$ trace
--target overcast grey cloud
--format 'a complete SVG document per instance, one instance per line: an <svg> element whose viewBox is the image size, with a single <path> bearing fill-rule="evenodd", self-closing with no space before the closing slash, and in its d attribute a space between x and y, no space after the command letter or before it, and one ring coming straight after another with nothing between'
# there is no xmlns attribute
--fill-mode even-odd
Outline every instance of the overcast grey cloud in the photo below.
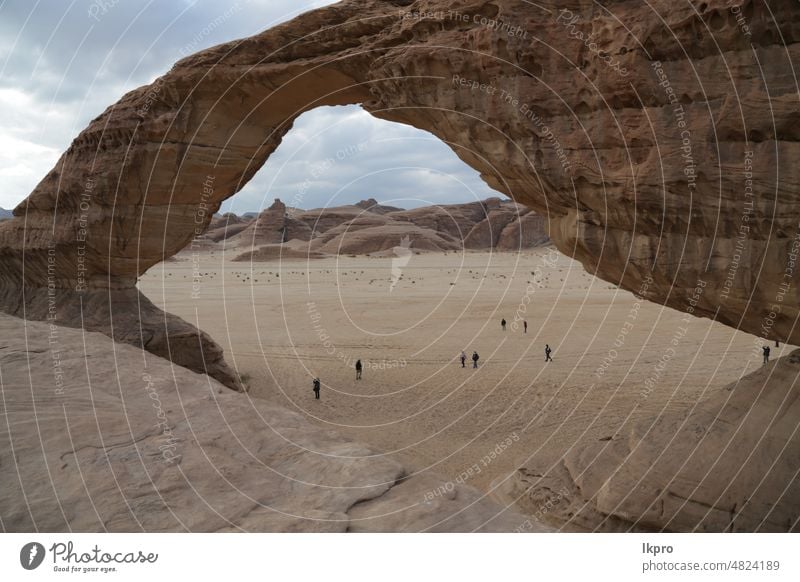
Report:
<svg viewBox="0 0 800 582"><path fill-rule="evenodd" d="M62 151L88 122L129 90L148 83L168 70L175 61L200 49L257 33L307 10L333 3L325 0L234 0L230 2L203 0L0 0L0 143L0 206L10 208L22 201L57 160ZM258 210L277 197L302 208L351 203L369 197L400 206L466 201L493 195L492 191L438 139L416 129L375 119L356 106L317 109L302 116L261 171L224 207L239 212Z"/></svg>

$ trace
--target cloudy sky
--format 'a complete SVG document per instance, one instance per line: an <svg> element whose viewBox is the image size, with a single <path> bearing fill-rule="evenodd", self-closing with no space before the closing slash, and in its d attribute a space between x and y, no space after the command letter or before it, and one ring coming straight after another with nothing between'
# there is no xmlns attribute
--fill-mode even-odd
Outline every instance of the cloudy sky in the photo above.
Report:
<svg viewBox="0 0 800 582"><path fill-rule="evenodd" d="M151 82L184 55L226 41L251 35L307 10L332 3L324 0L177 0L0 0L0 207L12 208L25 198L87 123L129 90ZM258 210L277 197L304 208L351 203L369 197L402 207L482 199L495 194L437 138L412 128L375 119L356 106L318 109L301 116L280 147L252 181L224 207L239 213Z"/></svg>

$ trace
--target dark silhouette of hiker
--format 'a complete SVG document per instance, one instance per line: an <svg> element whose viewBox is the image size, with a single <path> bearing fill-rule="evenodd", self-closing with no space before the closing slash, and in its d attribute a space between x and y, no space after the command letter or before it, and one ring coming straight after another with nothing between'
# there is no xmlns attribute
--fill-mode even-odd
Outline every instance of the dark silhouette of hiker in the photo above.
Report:
<svg viewBox="0 0 800 582"><path fill-rule="evenodd" d="M460 357L462 368L465 368L465 363L467 358L466 353L462 350Z"/></svg>
<svg viewBox="0 0 800 582"><path fill-rule="evenodd" d="M524 333L527 333L527 329L528 325L526 320L524 320L523 323Z"/></svg>
<svg viewBox="0 0 800 582"><path fill-rule="evenodd" d="M546 362L553 361L551 357L552 350L551 349L549 345L550 344L546 344L545 349L545 360Z"/></svg>
<svg viewBox="0 0 800 582"><path fill-rule="evenodd" d="M769 362L770 348L769 346L764 346L762 347L763 357L763 365L765 365Z"/></svg>
<svg viewBox="0 0 800 582"><path fill-rule="evenodd" d="M779 342L779 340L775 340L775 346L776 348L780 347Z"/></svg>
<svg viewBox="0 0 800 582"><path fill-rule="evenodd" d="M315 394L315 399L320 399L320 388L321 384L319 378L315 378L313 381L313 390Z"/></svg>
<svg viewBox="0 0 800 582"><path fill-rule="evenodd" d="M473 368L478 368L478 364L479 356L477 352L475 351L474 350L472 357L473 364Z"/></svg>
<svg viewBox="0 0 800 582"><path fill-rule="evenodd" d="M505 331L506 329L506 320L503 318L501 321L502 330Z"/></svg>
<svg viewBox="0 0 800 582"><path fill-rule="evenodd" d="M356 380L360 380L362 376L362 364L360 360L360 359L356 362L355 366L356 374Z"/></svg>

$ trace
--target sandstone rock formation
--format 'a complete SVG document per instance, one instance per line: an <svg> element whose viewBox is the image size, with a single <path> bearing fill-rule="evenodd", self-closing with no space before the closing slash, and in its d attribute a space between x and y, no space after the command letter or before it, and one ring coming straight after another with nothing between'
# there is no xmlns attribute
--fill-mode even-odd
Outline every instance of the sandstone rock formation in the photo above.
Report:
<svg viewBox="0 0 800 582"><path fill-rule="evenodd" d="M237 235L249 226L251 221L240 217L233 213L226 213L223 215L214 217L210 223L208 228L203 236L208 239L214 242L218 242Z"/></svg>
<svg viewBox="0 0 800 582"><path fill-rule="evenodd" d="M469 232L464 240L465 247L474 249L485 248L493 249L497 246L503 232L510 224L518 219L520 214L516 208L502 207L497 207L488 212L486 219L475 225Z"/></svg>
<svg viewBox="0 0 800 582"><path fill-rule="evenodd" d="M308 257L344 254L369 254L387 251L406 242L415 250L426 251L494 250L517 251L548 243L545 220L525 206L495 198L481 202L430 206L409 210L379 205L373 198L354 205L316 209L305 211L295 209L291 212L282 214L283 204L278 200L235 235L222 238L222 228L211 229L203 238L225 241L224 248L247 249L235 256L237 261L264 260L304 256ZM275 246L289 241L309 241L306 251L296 244L281 251Z"/></svg>
<svg viewBox="0 0 800 582"><path fill-rule="evenodd" d="M0 411L8 426L0 434L0 529L7 532L266 531L512 531L527 519L496 504L471 488L459 485L446 497L427 495L445 484L430 474L409 475L406 468L362 445L310 424L302 415L230 392L211 378L172 366L170 362L127 345L115 344L104 335L34 323L0 314L0 367L3 389Z"/></svg>
<svg viewBox="0 0 800 582"><path fill-rule="evenodd" d="M491 198L484 201L464 204L435 206L418 208L391 214L392 219L410 222L422 228L426 228L444 234L448 234L453 238L459 241L465 240L471 230L477 225L488 218L489 213L493 210L500 208L502 204L500 198Z"/></svg>
<svg viewBox="0 0 800 582"><path fill-rule="evenodd" d="M504 227L494 248L501 251L516 251L546 244L550 241L546 234L546 220L541 216L534 212L528 212L520 215Z"/></svg>
<svg viewBox="0 0 800 582"><path fill-rule="evenodd" d="M420 228L414 225L400 225L391 223L386 225L361 228L353 230L346 227L337 227L314 241L313 248L328 254L365 254L378 253L389 250L402 245L405 239L410 249L432 251L461 250L460 242L431 230Z"/></svg>
<svg viewBox="0 0 800 582"><path fill-rule="evenodd" d="M373 198L369 198L369 199L361 201L355 204L355 206L364 210L367 210L373 213L382 214L386 214L390 212L395 212L402 211L403 209L386 205L381 205Z"/></svg>
<svg viewBox="0 0 800 582"><path fill-rule="evenodd" d="M195 369L200 361L211 374L232 386L237 383L218 354L222 351L188 323L173 317L165 327L163 314L137 295L135 280L147 269L182 249L206 228L222 201L236 193L260 168L301 113L323 105L359 104L379 118L414 125L441 138L492 187L545 216L550 237L561 251L580 260L591 273L636 293L650 277L648 299L772 339L800 344L800 289L797 283L798 202L800 194L798 91L792 65L800 53L800 16L795 3L716 0L697 3L609 1L600 5L579 0L527 2L523 0L347 0L309 13L253 37L217 46L182 60L150 86L132 91L98 117L76 138L54 168L0 228L0 306L10 313L99 330ZM118 322L128 316L127 330L117 337ZM103 306L86 319L86 305Z"/></svg>
<svg viewBox="0 0 800 582"><path fill-rule="evenodd" d="M295 239L308 241L311 237L311 229L303 222L288 213L286 205L277 198L272 205L261 213L239 233L229 238L234 244L245 247L255 247L263 245L280 244Z"/></svg>
<svg viewBox="0 0 800 582"><path fill-rule="evenodd" d="M306 224L311 229L313 237L354 220L380 220L380 215L365 211L357 206L351 205L313 209L299 213L295 213L295 217Z"/></svg>
<svg viewBox="0 0 800 582"><path fill-rule="evenodd" d="M747 0L740 3L750 36L744 34L726 0L710 0L698 6L661 1L641 5L620 0L599 11L579 1L528 3L521 0L414 2L350 0L306 14L249 39L217 46L182 60L152 85L131 92L91 123L0 231L4 285L31 296L47 286L48 257L55 260L54 286L67 292L76 288L78 255L87 267L89 289L103 293L132 288L138 275L186 246L224 200L242 187L276 148L298 114L318 106L359 103L375 116L420 127L442 138L493 187L547 217L550 236L560 250L581 260L592 273L635 292L652 273L651 299L684 310L699 278L708 284L692 311L776 340L797 341L798 291L781 289L797 230L798 169L780 162L797 154L797 88L786 70L799 48L795 41L800 20L793 4L780 2L772 8ZM85 224L86 241L75 240ZM20 314L20 304L4 308ZM579 41L591 34L593 44Z"/></svg>
<svg viewBox="0 0 800 582"><path fill-rule="evenodd" d="M497 483L497 498L535 516L542 506L542 500L562 491L565 498L543 516L555 526L605 531L654 530L721 532L725 531L754 532L800 531L800 437L797 420L800 416L800 388L795 381L800 373L800 349L726 387L720 392L680 413L667 413L634 427L629 433L610 436L608 440L582 443L555 468L523 467L508 479Z"/></svg>

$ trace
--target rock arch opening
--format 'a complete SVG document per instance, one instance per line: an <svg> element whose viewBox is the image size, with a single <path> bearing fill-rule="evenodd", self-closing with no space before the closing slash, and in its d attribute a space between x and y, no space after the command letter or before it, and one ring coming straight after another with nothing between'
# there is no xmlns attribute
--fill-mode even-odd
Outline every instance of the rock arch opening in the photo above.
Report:
<svg viewBox="0 0 800 582"><path fill-rule="evenodd" d="M472 202L499 195L481 180L479 174L460 160L447 145L437 137L408 125L382 120L370 114L359 105L333 107L320 107L301 115L278 147L247 185L222 205L219 212L250 216L267 208L274 199L279 199L291 209L305 210L356 204L373 198L384 204L407 209L427 205Z"/></svg>
<svg viewBox="0 0 800 582"><path fill-rule="evenodd" d="M273 377L267 361L254 364L249 354L264 343L259 328L272 332L268 345L276 341L294 345L291 337L282 337L281 321L265 317L255 304L283 304L283 294L270 293L301 271L314 271L314 259L355 256L370 258L371 287L380 299L373 309L392 311L403 292L402 269L397 252L409 256L430 252L454 253L452 261L457 267L462 251L516 251L534 248L547 242L545 218L495 193L436 136L409 126L375 118L358 105L316 108L299 116L278 147L245 187L224 202L206 230L202 230L176 257L178 263L153 267L141 278L139 287L160 309L180 316L210 333L221 344L237 374L253 377ZM453 289L445 286L447 292L428 301L435 312ZM343 297L340 309L357 313L359 308ZM213 193L215 177L209 175L202 189ZM334 282L344 294L347 276ZM287 318L307 325L303 313ZM304 261L308 263L288 272L286 265ZM201 203L198 218L206 218L206 205ZM290 295L303 293L302 289L287 288ZM381 294L399 285L397 294ZM252 287L242 296L242 282ZM307 287L318 282L308 278ZM224 312L224 326L218 315Z"/></svg>

